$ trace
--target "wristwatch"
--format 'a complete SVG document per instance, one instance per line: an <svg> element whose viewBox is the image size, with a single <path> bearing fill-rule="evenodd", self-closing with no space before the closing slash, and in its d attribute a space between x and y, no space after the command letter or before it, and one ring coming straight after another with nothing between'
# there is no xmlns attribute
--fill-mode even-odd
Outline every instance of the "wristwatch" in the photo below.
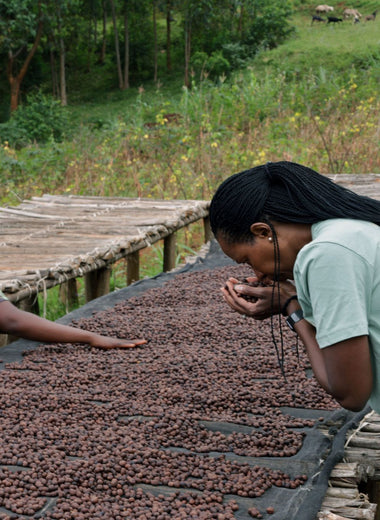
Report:
<svg viewBox="0 0 380 520"><path fill-rule="evenodd" d="M294 325L301 320L304 319L303 313L302 309L298 309L289 315L286 320L285 320L290 329L295 332L295 330Z"/></svg>

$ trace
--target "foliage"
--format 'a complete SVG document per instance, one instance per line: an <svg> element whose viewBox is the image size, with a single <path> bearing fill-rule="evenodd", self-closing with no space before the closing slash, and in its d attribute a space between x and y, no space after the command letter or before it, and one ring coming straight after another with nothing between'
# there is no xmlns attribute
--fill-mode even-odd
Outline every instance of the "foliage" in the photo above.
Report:
<svg viewBox="0 0 380 520"><path fill-rule="evenodd" d="M255 51L261 47L271 49L276 47L290 36L294 30L289 22L289 18L292 13L291 3L287 0L280 2L276 0L254 0L252 7L252 19L243 42Z"/></svg>
<svg viewBox="0 0 380 520"><path fill-rule="evenodd" d="M229 62L223 55L223 51L214 51L209 57L205 52L197 51L193 56L191 60L191 65L194 71L198 76L201 80L207 77L214 79L220 78L221 76L225 76L228 74L231 67Z"/></svg>
<svg viewBox="0 0 380 520"><path fill-rule="evenodd" d="M223 57L232 65L245 63L245 69L229 72L229 76L215 75L216 81L210 81L212 74L194 77L191 88L183 88L181 77L166 76L164 82L148 83L120 92L101 79L96 82L98 72L94 69L88 72L81 91L76 92L77 104L65 108L70 130L59 143L53 135L46 143L31 142L20 148L4 140L0 146L0 204L16 204L19 200L46 192L103 196L132 196L174 199L208 199L219 183L231 173L266 162L284 159L303 163L323 173L380 172L380 158L378 153L380 109L379 93L380 65L378 46L378 26L372 23L353 24L348 21L338 27L310 26L310 14L314 8L313 2L303 1L293 19L297 33L276 48L260 49L253 59L247 60L247 48L239 41L223 44ZM143 274L149 276L161 271L161 249L158 244L155 249L143 254L142 266L150 266ZM179 240L178 255L187 247L195 250L200 246L192 241L193 232L189 232L190 238ZM214 54L211 48L196 55L200 68ZM124 286L122 265L121 274L115 277L114 287ZM236 34L239 20L235 17L230 20ZM368 12L373 5L368 2L365 6ZM216 23L217 13L211 19Z"/></svg>
<svg viewBox="0 0 380 520"><path fill-rule="evenodd" d="M44 143L50 140L61 141L65 135L67 126L67 120L66 113L59 101L55 100L51 97L38 93L28 97L27 102L19 107L8 122L0 125L0 140L9 144L13 147L19 147L32 142Z"/></svg>
<svg viewBox="0 0 380 520"><path fill-rule="evenodd" d="M37 12L35 8L37 3L32 0L0 0L0 41L2 52L7 53L11 52L16 53L21 48L29 43L29 39L35 36Z"/></svg>
<svg viewBox="0 0 380 520"><path fill-rule="evenodd" d="M37 49L31 58L32 64L28 63L29 71L20 96L37 89L52 93L66 104L66 83L69 102L79 85L85 85L92 70L102 82L102 88L114 89L118 83L121 90L152 79L156 69L161 79L182 69L185 63L186 77L191 56L195 54L193 61L199 69L199 53L207 53L207 70L209 77L218 78L243 64L245 59L254 55L258 48L276 46L290 34L288 1L270 0L186 0L155 1L143 0L102 2L98 0L46 0L42 3L29 0L0 0L0 69L5 69L11 55L15 78L23 66L25 58L32 45L41 21L43 29L42 40L38 39ZM0 79L0 92L10 88L4 74ZM160 8L156 10L157 23L153 28L152 9L155 4ZM166 20L167 8L170 8L170 42ZM115 6L116 24L111 23L111 4ZM173 66L168 71L166 60L168 53L172 56ZM87 83L89 98L96 89L95 85ZM4 121L7 116L7 110L0 106L0 115ZM129 80L119 81L122 73ZM13 96L12 110L17 101Z"/></svg>

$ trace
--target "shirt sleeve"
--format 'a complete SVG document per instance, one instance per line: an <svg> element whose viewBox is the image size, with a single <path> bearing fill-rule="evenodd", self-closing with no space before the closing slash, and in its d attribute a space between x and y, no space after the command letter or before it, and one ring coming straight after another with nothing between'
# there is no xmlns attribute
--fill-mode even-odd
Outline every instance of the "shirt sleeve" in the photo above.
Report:
<svg viewBox="0 0 380 520"><path fill-rule="evenodd" d="M316 327L316 338L320 347L323 348L356 336L368 335L368 320L369 296L371 288L371 270L365 259L356 252L342 245L322 242L311 246L300 252L300 261L295 264L295 280L300 304L303 309L305 318Z"/></svg>
<svg viewBox="0 0 380 520"><path fill-rule="evenodd" d="M8 300L8 299L0 289L0 301Z"/></svg>

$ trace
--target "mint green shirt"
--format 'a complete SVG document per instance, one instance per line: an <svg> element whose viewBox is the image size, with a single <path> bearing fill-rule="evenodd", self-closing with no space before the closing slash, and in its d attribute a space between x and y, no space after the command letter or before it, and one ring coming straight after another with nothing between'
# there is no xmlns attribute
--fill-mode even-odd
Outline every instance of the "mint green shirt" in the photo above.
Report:
<svg viewBox="0 0 380 520"><path fill-rule="evenodd" d="M316 328L316 339L321 349L355 336L368 335L374 376L374 386L369 402L372 408L380 414L380 227L368 222L346 219L330 219L312 225L312 241L302 248L297 256L294 269L294 278L297 289L298 298L306 319Z"/></svg>
<svg viewBox="0 0 380 520"><path fill-rule="evenodd" d="M9 299L4 295L2 291L0 289L0 301L7 300Z"/></svg>

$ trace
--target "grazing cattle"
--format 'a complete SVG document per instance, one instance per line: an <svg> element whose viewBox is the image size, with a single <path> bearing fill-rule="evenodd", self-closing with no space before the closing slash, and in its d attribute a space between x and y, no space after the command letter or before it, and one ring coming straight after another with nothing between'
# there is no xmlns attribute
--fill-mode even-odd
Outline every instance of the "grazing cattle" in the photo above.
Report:
<svg viewBox="0 0 380 520"><path fill-rule="evenodd" d="M351 17L355 19L358 18L359 20L362 16L360 12L356 9L345 8L343 12L343 18L347 19Z"/></svg>
<svg viewBox="0 0 380 520"><path fill-rule="evenodd" d="M372 14L368 15L365 17L365 21L374 21L376 18L377 10L375 10Z"/></svg>
<svg viewBox="0 0 380 520"><path fill-rule="evenodd" d="M327 13L333 11L334 9L333 7L325 4L321 4L323 5L318 5L315 10L317 14Z"/></svg>
<svg viewBox="0 0 380 520"><path fill-rule="evenodd" d="M329 16L328 19L327 23L329 24L330 23L335 23L342 22L343 20L342 18L334 17Z"/></svg>
<svg viewBox="0 0 380 520"><path fill-rule="evenodd" d="M326 19L323 18L317 15L313 15L312 18L311 24L312 26L314 22L326 22Z"/></svg>

